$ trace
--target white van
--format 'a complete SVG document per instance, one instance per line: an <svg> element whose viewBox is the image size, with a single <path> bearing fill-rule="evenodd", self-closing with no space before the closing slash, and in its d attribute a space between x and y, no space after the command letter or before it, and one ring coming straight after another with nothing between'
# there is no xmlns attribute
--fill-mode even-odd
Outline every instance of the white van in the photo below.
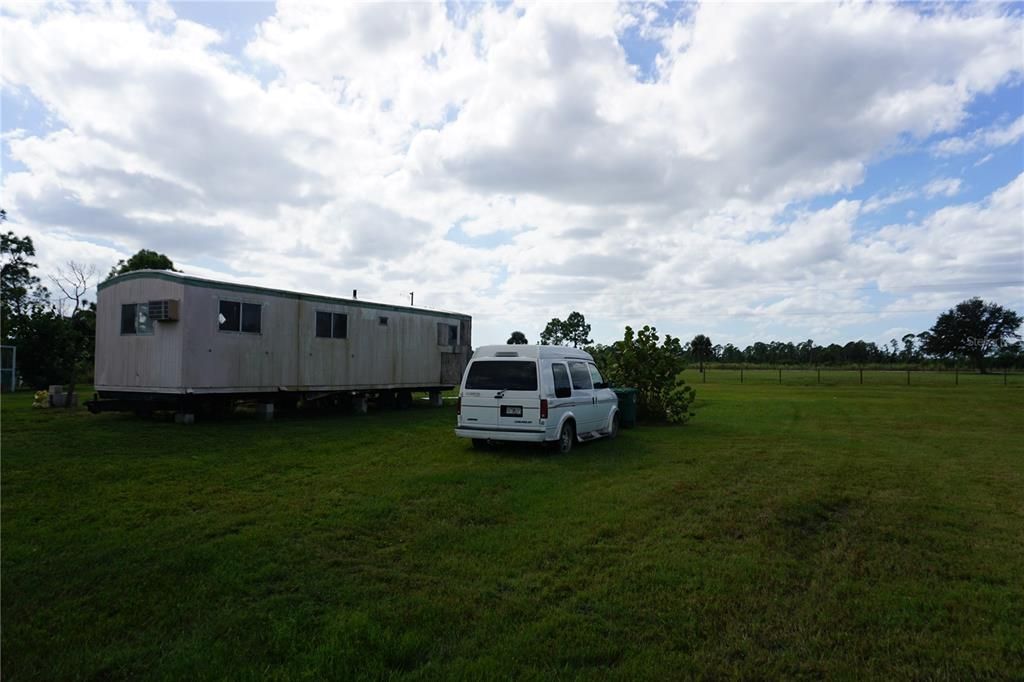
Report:
<svg viewBox="0 0 1024 682"><path fill-rule="evenodd" d="M562 453L570 451L574 441L616 436L619 428L618 398L601 376L591 355L579 349L555 346L495 345L477 348L465 371L460 389L456 435L472 439L474 447L484 447L488 441L555 442Z"/></svg>

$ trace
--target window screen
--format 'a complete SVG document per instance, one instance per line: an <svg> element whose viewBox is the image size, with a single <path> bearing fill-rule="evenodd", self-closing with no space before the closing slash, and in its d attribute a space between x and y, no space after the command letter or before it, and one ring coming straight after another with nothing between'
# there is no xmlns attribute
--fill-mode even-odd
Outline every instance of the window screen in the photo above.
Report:
<svg viewBox="0 0 1024 682"><path fill-rule="evenodd" d="M471 364L466 382L466 389L495 390L537 391L537 380L536 363L531 361L478 361Z"/></svg>
<svg viewBox="0 0 1024 682"><path fill-rule="evenodd" d="M241 306L240 302L226 301L221 300L219 304L219 314L218 318L220 331L240 331L241 311Z"/></svg>
<svg viewBox="0 0 1024 682"><path fill-rule="evenodd" d="M347 314L337 313L333 313L332 316L333 320L332 337L338 339L343 339L347 338Z"/></svg>
<svg viewBox="0 0 1024 682"><path fill-rule="evenodd" d="M121 307L121 334L136 334L135 324L136 304L123 304Z"/></svg>
<svg viewBox="0 0 1024 682"><path fill-rule="evenodd" d="M453 346L458 345L458 325L443 323L437 323L437 329L438 345L447 346Z"/></svg>
<svg viewBox="0 0 1024 682"><path fill-rule="evenodd" d="M564 364L552 364L552 371L556 393L559 391L568 391L568 395L571 395L571 386L569 374Z"/></svg>
<svg viewBox="0 0 1024 682"><path fill-rule="evenodd" d="M261 313L262 307L260 304L242 303L241 326L241 332L261 334Z"/></svg>
<svg viewBox="0 0 1024 682"><path fill-rule="evenodd" d="M572 384L574 389L592 389L590 373L587 364L580 362L569 362L569 368L572 379Z"/></svg>
<svg viewBox="0 0 1024 682"><path fill-rule="evenodd" d="M332 334L331 333L332 317L330 312L316 311L315 330L315 336L321 338L330 338Z"/></svg>
<svg viewBox="0 0 1024 682"><path fill-rule="evenodd" d="M148 304L136 304L136 334L141 335L148 335L153 333L153 322L150 317Z"/></svg>
<svg viewBox="0 0 1024 682"><path fill-rule="evenodd" d="M121 312L121 334L128 335L149 335L153 334L153 322L149 315L149 309L148 304L123 304Z"/></svg>

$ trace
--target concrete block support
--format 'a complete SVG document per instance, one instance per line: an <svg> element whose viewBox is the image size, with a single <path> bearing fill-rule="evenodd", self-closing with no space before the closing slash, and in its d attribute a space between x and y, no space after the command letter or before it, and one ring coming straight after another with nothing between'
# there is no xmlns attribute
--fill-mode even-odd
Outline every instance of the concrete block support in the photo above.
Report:
<svg viewBox="0 0 1024 682"><path fill-rule="evenodd" d="M194 413L176 412L175 415L175 423L189 425L194 424L195 418Z"/></svg>
<svg viewBox="0 0 1024 682"><path fill-rule="evenodd" d="M442 396L440 391L429 391L429 402L430 406L435 407L441 407L443 404Z"/></svg>
<svg viewBox="0 0 1024 682"><path fill-rule="evenodd" d="M367 414L368 408L368 402L366 394L362 393L357 393L352 396L352 404L354 412L358 414Z"/></svg>
<svg viewBox="0 0 1024 682"><path fill-rule="evenodd" d="M262 403L257 406L257 414L265 421L272 421L274 416L274 403Z"/></svg>

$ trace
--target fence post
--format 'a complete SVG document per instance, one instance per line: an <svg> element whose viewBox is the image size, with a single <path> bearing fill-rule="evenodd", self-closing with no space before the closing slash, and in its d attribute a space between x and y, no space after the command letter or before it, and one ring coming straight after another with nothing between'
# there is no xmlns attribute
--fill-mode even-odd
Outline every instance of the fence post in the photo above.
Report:
<svg viewBox="0 0 1024 682"><path fill-rule="evenodd" d="M863 385L863 371L862 367L859 371L860 377L860 385Z"/></svg>
<svg viewBox="0 0 1024 682"><path fill-rule="evenodd" d="M958 376L959 378L959 372L958 367L955 367L955 385L959 386L959 381Z"/></svg>
<svg viewBox="0 0 1024 682"><path fill-rule="evenodd" d="M706 378L707 372L706 368L701 370L702 378L702 383L706 383Z"/></svg>
<svg viewBox="0 0 1024 682"><path fill-rule="evenodd" d="M1004 386L1007 385L1007 380L1008 370L1004 368Z"/></svg>
<svg viewBox="0 0 1024 682"><path fill-rule="evenodd" d="M778 371L779 375L779 383L781 386L782 382L782 370L781 367Z"/></svg>
<svg viewBox="0 0 1024 682"><path fill-rule="evenodd" d="M740 373L740 382L742 385L744 380L743 377L743 369L741 366Z"/></svg>
<svg viewBox="0 0 1024 682"><path fill-rule="evenodd" d="M820 368L817 368L817 384L821 385L820 384L820 380L821 372Z"/></svg>
<svg viewBox="0 0 1024 682"><path fill-rule="evenodd" d="M907 373L907 384L909 387L910 383L910 371L908 368Z"/></svg>

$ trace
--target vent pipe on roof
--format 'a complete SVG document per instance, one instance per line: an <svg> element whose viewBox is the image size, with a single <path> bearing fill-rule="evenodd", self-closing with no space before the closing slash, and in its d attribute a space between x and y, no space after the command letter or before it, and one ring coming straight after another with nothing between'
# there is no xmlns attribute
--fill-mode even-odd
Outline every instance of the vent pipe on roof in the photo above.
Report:
<svg viewBox="0 0 1024 682"><path fill-rule="evenodd" d="M352 296L353 300L357 299L357 289L353 289Z"/></svg>

